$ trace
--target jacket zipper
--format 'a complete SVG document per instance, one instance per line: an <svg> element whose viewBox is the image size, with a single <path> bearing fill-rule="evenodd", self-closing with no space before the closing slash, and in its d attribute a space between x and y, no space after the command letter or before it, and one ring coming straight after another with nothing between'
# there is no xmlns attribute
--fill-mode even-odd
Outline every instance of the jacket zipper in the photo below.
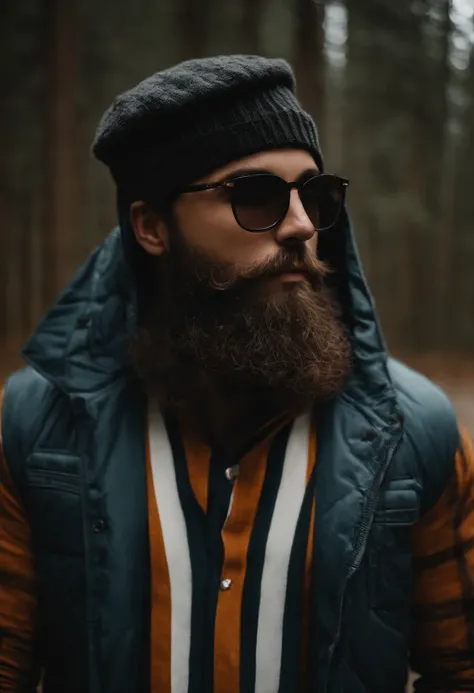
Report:
<svg viewBox="0 0 474 693"><path fill-rule="evenodd" d="M360 566L365 550L375 508L379 498L382 481L397 449L402 439L402 433L400 432L399 436L395 442L388 449L386 459L384 464L379 470L376 476L374 485L372 489L372 497L370 502L366 506L361 522L361 527L354 550L354 558L350 565L343 589L339 608L337 629L328 663L328 671L325 684L324 693L328 693L331 670L336 652L339 645L341 634L344 606L346 593L349 581L354 575Z"/></svg>

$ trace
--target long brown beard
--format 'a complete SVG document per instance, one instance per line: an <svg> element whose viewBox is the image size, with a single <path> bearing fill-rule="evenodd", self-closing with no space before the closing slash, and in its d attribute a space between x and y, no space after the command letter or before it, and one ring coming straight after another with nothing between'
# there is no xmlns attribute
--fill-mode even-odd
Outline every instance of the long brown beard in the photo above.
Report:
<svg viewBox="0 0 474 693"><path fill-rule="evenodd" d="M280 401L325 400L334 396L341 390L351 370L351 349L348 331L341 319L339 305L325 281L329 271L323 263L307 254L303 245L284 248L277 258L239 273L231 266L217 262L184 244L178 230L174 228L172 247L166 257L146 259L149 266L146 294L141 297L141 324L131 343L131 354L138 373L148 392L158 397L165 407L178 408L201 397L211 386L231 396L244 391L266 392ZM270 295L263 294L264 279L302 266L306 269L307 281Z"/></svg>

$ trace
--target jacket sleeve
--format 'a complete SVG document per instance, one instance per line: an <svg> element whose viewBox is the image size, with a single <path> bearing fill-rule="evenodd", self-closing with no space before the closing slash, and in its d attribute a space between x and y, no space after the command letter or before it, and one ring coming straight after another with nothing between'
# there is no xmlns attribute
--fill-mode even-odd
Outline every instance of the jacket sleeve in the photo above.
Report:
<svg viewBox="0 0 474 693"><path fill-rule="evenodd" d="M37 601L32 547L30 530L27 518L19 497L16 491L4 457L0 429L0 692L5 693L21 693L35 689L32 683L34 639ZM3 394L0 390L0 415Z"/></svg>
<svg viewBox="0 0 474 693"><path fill-rule="evenodd" d="M424 692L455 693L463 691L474 691L474 449L466 431L461 430L461 441L455 460L455 473L438 502L415 526L413 538L414 570L413 616L411 657L413 669L420 674L419 690Z"/></svg>

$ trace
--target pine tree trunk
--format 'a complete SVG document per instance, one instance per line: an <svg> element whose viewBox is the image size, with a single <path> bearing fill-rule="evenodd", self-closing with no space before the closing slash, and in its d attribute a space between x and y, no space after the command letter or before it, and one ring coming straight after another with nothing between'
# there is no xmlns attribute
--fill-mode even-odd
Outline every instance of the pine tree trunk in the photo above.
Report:
<svg viewBox="0 0 474 693"><path fill-rule="evenodd" d="M260 35L263 11L265 10L266 0L243 0L242 5L242 21L241 25L242 31L242 52L252 54L259 54L261 51L261 42Z"/></svg>
<svg viewBox="0 0 474 693"><path fill-rule="evenodd" d="M296 17L295 68L298 84L298 95L304 107L312 114L316 121L321 140L324 141L325 90L324 29L324 7L322 3L317 3L313 0L296 0L295 9Z"/></svg>
<svg viewBox="0 0 474 693"><path fill-rule="evenodd" d="M181 0L179 15L179 19L181 42L182 60L204 57L207 53L209 41L210 17L215 0Z"/></svg>
<svg viewBox="0 0 474 693"><path fill-rule="evenodd" d="M45 193L45 219L43 249L43 293L46 306L54 300L58 292L68 284L76 266L76 246L78 207L78 177L76 152L78 123L76 101L78 75L76 33L76 16L74 0L45 0L49 80L49 103L46 140Z"/></svg>

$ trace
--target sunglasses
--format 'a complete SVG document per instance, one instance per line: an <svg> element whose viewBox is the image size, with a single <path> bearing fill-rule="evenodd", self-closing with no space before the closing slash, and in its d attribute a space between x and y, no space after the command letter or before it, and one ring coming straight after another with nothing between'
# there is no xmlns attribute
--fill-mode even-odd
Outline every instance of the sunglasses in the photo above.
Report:
<svg viewBox="0 0 474 693"><path fill-rule="evenodd" d="M234 217L241 228L250 232L263 232L273 229L281 223L289 210L291 190L297 189L302 204L308 217L318 232L327 231L336 225L344 205L346 189L350 181L330 174L318 174L297 182L288 182L277 175L272 173L247 174L218 182L192 185L181 190L179 194L190 193L223 188L228 190Z"/></svg>

